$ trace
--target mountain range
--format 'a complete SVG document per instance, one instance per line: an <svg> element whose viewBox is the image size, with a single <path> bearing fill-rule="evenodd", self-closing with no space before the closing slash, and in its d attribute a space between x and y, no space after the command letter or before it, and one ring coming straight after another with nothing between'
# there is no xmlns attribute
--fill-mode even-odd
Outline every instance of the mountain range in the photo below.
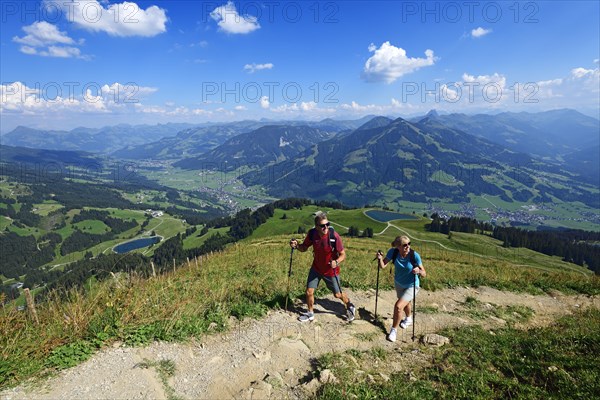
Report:
<svg viewBox="0 0 600 400"><path fill-rule="evenodd" d="M180 132L174 137L166 137L155 142L125 148L112 154L116 157L135 160L140 159L175 160L181 160L180 166L190 166L199 165L194 159L224 143L235 136L252 132L265 126L285 126L294 127L303 126L331 133L350 132L374 117L370 115L357 120L341 120L326 119L317 122L305 121L274 121L270 120L250 121L241 121L187 129Z"/></svg>
<svg viewBox="0 0 600 400"><path fill-rule="evenodd" d="M307 126L329 132L351 131L374 117L370 115L356 120L341 120L325 119L321 121L279 121L263 119L259 121L239 121L227 123L206 123L200 124L172 123L153 125L133 125L123 124L98 128L79 127L69 131L53 130L42 130L20 126L0 138L3 145L51 150L71 150L106 154L118 158L134 160L156 159L163 160L179 160L185 158L198 156L222 144L228 139L239 134L249 132L268 125Z"/></svg>
<svg viewBox="0 0 600 400"><path fill-rule="evenodd" d="M600 121L571 109L562 109L536 113L519 112L521 113L506 112L493 115L489 114L477 114L473 115L459 114L438 115L434 110L425 116L436 120L450 128L457 129L501 145L511 150L530 154L537 157L553 160L559 160L564 155L600 145ZM411 122L418 122L423 117L411 118Z"/></svg>
<svg viewBox="0 0 600 400"><path fill-rule="evenodd" d="M102 157L92 153L77 151L57 150L35 149L24 147L9 146L4 144L0 146L0 158L2 163L25 164L29 164L30 167L39 163L46 168L51 168L50 165L55 164L60 167L67 166L75 166L81 168L97 165L103 165Z"/></svg>
<svg viewBox="0 0 600 400"><path fill-rule="evenodd" d="M41 130L20 126L1 137L3 145L51 150L67 150L93 152L107 154L128 146L133 146L156 141L167 136L172 136L184 129L190 128L195 125L182 123L169 123L154 125L133 125L123 124L98 128L90 128L80 127L69 131Z"/></svg>
<svg viewBox="0 0 600 400"><path fill-rule="evenodd" d="M600 185L600 121L571 110L556 110L541 113L502 113L494 115L439 114L435 111L411 120L378 116L367 116L357 120L287 121L245 121L197 126L178 124L133 127L125 125L99 129L78 128L72 131L38 131L21 127L3 137L4 144L21 143L28 147L86 148L121 159L146 160L165 160L177 167L194 170L208 168L226 170L247 167L242 179L248 185L263 185L271 195L281 198L298 196L341 201L353 205L396 202L401 199L424 203L433 199L457 203L469 202L469 196L496 195L507 201L579 201L598 208L598 189Z"/></svg>
<svg viewBox="0 0 600 400"><path fill-rule="evenodd" d="M173 165L188 169L204 169L208 164L225 167L226 162L230 164L229 169L235 165L246 166L252 165L256 167L291 159L309 148L314 144L321 142L332 137L335 133L303 125L298 126L282 125L268 125L247 133L237 135L214 149L198 157L183 159Z"/></svg>
<svg viewBox="0 0 600 400"><path fill-rule="evenodd" d="M447 126L438 119L429 115L416 122L410 122L401 118L385 123L385 119L379 119L373 128L364 127L319 143L297 157L241 176L246 185L262 185L274 196L282 198L298 196L340 201L355 205L379 202L393 203L399 200L427 202L433 199L456 203L468 203L470 195L496 195L507 201L551 201L550 195L565 201L579 201L598 208L597 186L588 184L578 176L562 169L560 165L550 163L522 152L517 152L485 139Z"/></svg>

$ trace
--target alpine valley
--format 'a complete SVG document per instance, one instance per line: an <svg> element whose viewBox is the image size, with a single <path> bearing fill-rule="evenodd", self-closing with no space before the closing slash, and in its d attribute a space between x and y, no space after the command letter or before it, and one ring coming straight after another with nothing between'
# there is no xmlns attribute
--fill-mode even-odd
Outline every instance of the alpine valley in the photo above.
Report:
<svg viewBox="0 0 600 400"><path fill-rule="evenodd" d="M223 207L230 212L262 204L273 198L298 197L339 201L354 206L375 205L396 209L407 207L415 212L440 211L446 214L458 213L484 220L504 220L535 226L553 216L559 219L548 226L577 226L567 221L577 220L569 213L578 212L580 219L594 223L600 222L593 214L600 206L600 121L573 110L563 109L539 113L459 114L439 114L434 110L423 116L409 119L368 115L358 120L286 121L244 121L196 126L178 124L105 127L94 131L83 127L69 132L36 130L20 127L3 136L3 145L22 146L43 149L69 148L94 152L108 163L133 165L136 173L173 189L211 194L216 207ZM212 184L202 177L212 174L220 177ZM14 154L4 146L4 155ZM76 135L80 140L64 140ZM33 151L27 161L36 159ZM12 156L2 161L16 161Z"/></svg>
<svg viewBox="0 0 600 400"><path fill-rule="evenodd" d="M378 208L445 219L463 217L500 227L518 227L533 230L577 229L600 232L599 121L571 110L560 110L538 114L440 115L434 111L413 119L369 115L357 120L287 121L242 121L223 124L108 127L89 133L87 142L74 131L38 131L21 127L3 137L0 177L0 224L3 255L7 258L0 273L11 285L21 279L30 287L71 279L80 283L91 276L85 262L78 273L78 263L110 254L116 245L141 239L161 241L141 251L144 257L152 257L158 268L172 266L173 261L220 249L228 242L246 237L271 209L270 203L291 198L310 199L322 207ZM128 266L142 262L133 254L126 256ZM80 137L59 149L57 144L72 136ZM296 232L310 227L282 225ZM252 209L261 216L251 216Z"/></svg>

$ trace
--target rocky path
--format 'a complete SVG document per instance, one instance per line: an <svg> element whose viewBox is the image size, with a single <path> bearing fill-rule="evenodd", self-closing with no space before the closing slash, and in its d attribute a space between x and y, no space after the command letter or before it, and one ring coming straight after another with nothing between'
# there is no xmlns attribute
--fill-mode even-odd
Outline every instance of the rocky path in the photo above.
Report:
<svg viewBox="0 0 600 400"><path fill-rule="evenodd" d="M273 311L260 320L230 320L230 329L224 333L217 333L185 343L155 343L142 348L123 347L118 343L100 352L83 364L62 372L43 382L36 382L0 392L0 399L159 399L304 398L315 392L323 380L336 378L322 373L320 381L312 377L316 357L331 352L343 352L350 349L363 350L378 348L397 352L400 358L418 357L419 349L429 345L411 341L412 330L400 331L397 343L386 342L384 329L389 329L395 293L391 291L381 292L378 307L382 322L373 322L374 291L361 292L348 292L359 313L355 322L347 323L343 315L343 305L332 297L317 299L315 322L301 323L296 320L298 313ZM547 325L558 317L586 307L600 307L600 298L585 296L565 296L559 293L537 296L500 291L488 288L460 288L432 292L422 291L417 300L416 334L420 339L445 327L473 324L481 324L490 329L504 325L511 316L510 311L503 319L498 310L506 310L506 306L523 306L533 311L533 315L523 327ZM160 361L175 368L174 373L168 377L160 372ZM396 362L394 368L401 370L403 362Z"/></svg>

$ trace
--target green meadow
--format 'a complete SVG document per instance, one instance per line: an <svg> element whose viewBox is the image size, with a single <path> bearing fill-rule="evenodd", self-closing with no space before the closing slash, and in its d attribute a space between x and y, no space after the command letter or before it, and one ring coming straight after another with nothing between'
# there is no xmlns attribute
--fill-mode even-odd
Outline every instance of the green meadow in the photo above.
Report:
<svg viewBox="0 0 600 400"><path fill-rule="evenodd" d="M0 311L0 387L11 386L84 361L99 349L118 340L130 345L144 345L154 340L179 341L208 334L211 323L219 331L228 329L228 316L260 318L269 308L282 308L285 301L290 253L289 238L301 236L296 233L298 226L312 227L314 207L305 207L300 210L279 210L250 237L227 247L224 251L191 263L154 278L144 279L134 274L119 273L114 278L62 294L54 293L48 301L38 303L39 325L33 324L26 314L8 306ZM560 292L596 296L600 293L600 279L585 269L544 255L519 249L503 249L500 242L486 236L454 233L447 235L425 232L426 218L414 221L393 221L385 232L372 238L342 237L348 256L342 267L342 285L357 290L375 289L377 273L373 258L377 249L387 249L391 240L398 234L408 234L414 246L421 254L428 273L422 284L426 290L452 289L458 286L487 286L503 290L535 294ZM490 394L472 378L469 371L486 371L493 376L503 355L492 350L498 346L508 349L529 338L517 330L508 330L493 337L482 338L480 332L460 331L447 333L457 344L448 355L438 355L449 367L433 376L427 371L415 371L423 383L411 387L412 398L434 396L433 388L450 397L465 398L472 394L480 398L499 398L515 392L498 389ZM579 363L592 363L599 352L597 336L598 314L576 315L560 323L566 326L565 337L580 342L582 347L565 354L560 369ZM318 395L327 398L341 398L341 393L353 393L359 398L395 398L396 393L403 393L398 384L380 385L349 380L340 386L327 387ZM293 271L290 281L290 298L303 298L306 273L313 255L309 252L293 254ZM368 222L362 210L332 210L329 219L335 224L361 226ZM474 344L490 350L484 361L455 358ZM177 221L169 217L155 226L157 234L161 229L175 233ZM526 380L528 370L548 369L543 357L518 372ZM560 336L549 336L547 348L559 354ZM381 274L380 289L393 289L392 276ZM387 225L369 221L376 234ZM582 382L597 382L597 368L594 373ZM535 398L540 392L532 389L522 397ZM499 385L509 385L512 381L498 375ZM541 338L551 334L540 330L531 332ZM540 385L537 377L530 387L536 388ZM589 392L582 389L577 392L584 398ZM186 247L196 240L193 236L187 240ZM327 293L322 286L317 295ZM120 214L115 215L133 215L125 210ZM465 390L452 389L456 384ZM325 366L328 360L317 361ZM206 236L217 232L213 229Z"/></svg>

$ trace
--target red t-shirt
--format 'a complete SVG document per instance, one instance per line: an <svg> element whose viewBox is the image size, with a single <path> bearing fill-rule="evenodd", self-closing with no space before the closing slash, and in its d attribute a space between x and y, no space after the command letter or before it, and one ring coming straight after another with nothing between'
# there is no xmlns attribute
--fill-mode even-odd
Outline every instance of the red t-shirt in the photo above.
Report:
<svg viewBox="0 0 600 400"><path fill-rule="evenodd" d="M329 233L321 237L313 227L308 233L303 243L306 247L313 246L314 259L313 260L312 268L321 275L326 276L334 276L339 274L339 266L336 268L332 268L330 264L331 260L337 259L340 252L344 250L343 244L341 239L337 232L334 231L334 235L336 239L336 251L334 253L329 242Z"/></svg>

